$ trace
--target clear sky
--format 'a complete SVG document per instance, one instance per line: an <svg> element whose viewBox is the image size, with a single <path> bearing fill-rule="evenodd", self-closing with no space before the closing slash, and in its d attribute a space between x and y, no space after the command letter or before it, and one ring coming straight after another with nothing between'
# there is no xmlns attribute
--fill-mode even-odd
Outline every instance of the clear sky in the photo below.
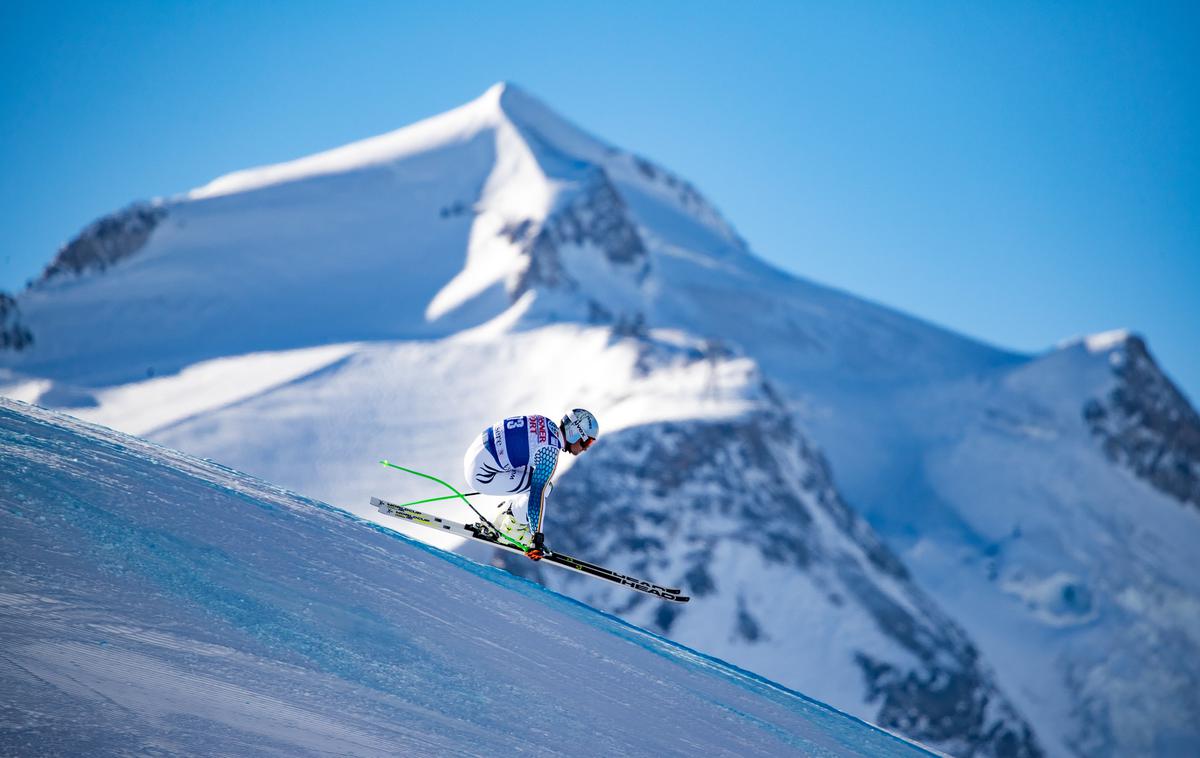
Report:
<svg viewBox="0 0 1200 758"><path fill-rule="evenodd" d="M865 296L1001 346L1035 353L1072 336L1120 327L1136 329L1194 402L1200 401L1200 7L1195 3L1118 2L636 3L167 2L0 2L0 289L18 290L85 224L134 200L183 192L231 170L290 159L391 130L468 101L499 80L513 81L592 133L671 168L705 192L761 256L794 273Z"/></svg>

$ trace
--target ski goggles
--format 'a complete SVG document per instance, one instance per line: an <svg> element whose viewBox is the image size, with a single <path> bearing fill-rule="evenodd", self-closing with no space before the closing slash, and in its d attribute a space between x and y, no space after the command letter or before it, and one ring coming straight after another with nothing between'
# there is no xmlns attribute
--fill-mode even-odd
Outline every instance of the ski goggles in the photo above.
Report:
<svg viewBox="0 0 1200 758"><path fill-rule="evenodd" d="M579 442L584 450L588 449L596 440L593 438L585 436L581 436Z"/></svg>

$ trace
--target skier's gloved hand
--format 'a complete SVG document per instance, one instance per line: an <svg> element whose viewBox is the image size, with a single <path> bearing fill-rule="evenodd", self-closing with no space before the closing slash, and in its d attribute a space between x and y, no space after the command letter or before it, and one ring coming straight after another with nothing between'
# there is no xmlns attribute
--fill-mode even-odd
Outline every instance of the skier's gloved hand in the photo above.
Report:
<svg viewBox="0 0 1200 758"><path fill-rule="evenodd" d="M526 551L526 556L532 560L536 561L542 559L545 553L544 542L544 537L543 533L539 531L534 534L533 539L533 547Z"/></svg>

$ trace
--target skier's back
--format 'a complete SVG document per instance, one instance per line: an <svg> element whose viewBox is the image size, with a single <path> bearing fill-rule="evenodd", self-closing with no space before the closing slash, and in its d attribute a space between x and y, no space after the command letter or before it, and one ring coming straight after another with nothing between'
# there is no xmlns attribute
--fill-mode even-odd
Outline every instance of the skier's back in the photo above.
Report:
<svg viewBox="0 0 1200 758"><path fill-rule="evenodd" d="M595 417L589 411L577 408L567 413L557 425L543 415L511 416L485 429L467 450L464 459L464 475L470 485L483 494L518 496L502 503L496 526L510 539L521 544L531 559L538 560L543 556L543 530L546 500L553 487L552 480L561 450L577 455L588 449L598 436L599 428Z"/></svg>

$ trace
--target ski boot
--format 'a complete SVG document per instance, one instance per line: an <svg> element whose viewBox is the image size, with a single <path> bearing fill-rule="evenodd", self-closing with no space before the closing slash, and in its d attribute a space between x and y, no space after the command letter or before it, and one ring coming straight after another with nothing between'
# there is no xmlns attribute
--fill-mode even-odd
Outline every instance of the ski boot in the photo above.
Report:
<svg viewBox="0 0 1200 758"><path fill-rule="evenodd" d="M513 511L514 502L510 501L501 504L501 509L496 524L497 529L507 538L519 544L526 551L534 547L534 538L525 519L519 518Z"/></svg>

